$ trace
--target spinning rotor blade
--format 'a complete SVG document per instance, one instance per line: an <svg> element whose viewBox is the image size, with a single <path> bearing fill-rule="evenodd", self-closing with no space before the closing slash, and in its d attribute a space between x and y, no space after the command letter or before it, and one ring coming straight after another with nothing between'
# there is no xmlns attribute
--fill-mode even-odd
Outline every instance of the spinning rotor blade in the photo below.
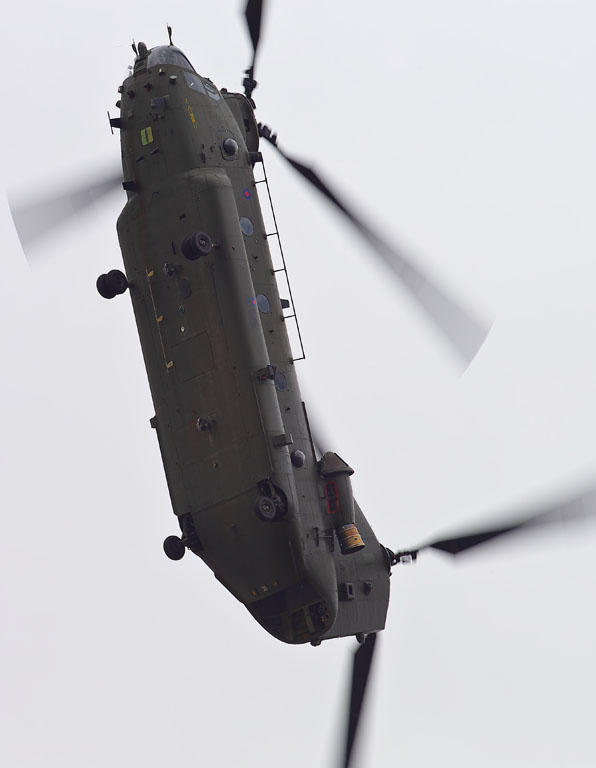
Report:
<svg viewBox="0 0 596 768"><path fill-rule="evenodd" d="M343 768L349 768L352 753L370 672L376 640L376 632L367 636L365 641L355 653L353 663L348 727L346 735L346 745Z"/></svg>
<svg viewBox="0 0 596 768"><path fill-rule="evenodd" d="M246 97L251 101L254 108L254 103L252 100L252 93L257 84L254 78L254 70L261 29L262 13L264 0L248 0L246 7L245 14L253 49L253 57L251 66L246 71L246 77L243 82Z"/></svg>
<svg viewBox="0 0 596 768"><path fill-rule="evenodd" d="M541 505L534 509L531 514L512 520L499 526L463 533L449 538L439 539L423 545L416 550L398 553L396 557L397 561L406 556L416 556L418 552L427 549L436 549L454 555L459 554L486 542L504 535L540 526L587 518L596 515L596 487L592 487L568 499Z"/></svg>
<svg viewBox="0 0 596 768"><path fill-rule="evenodd" d="M253 47L253 68L256 57L260 34L262 15L263 0L248 0L246 7L245 14Z"/></svg>
<svg viewBox="0 0 596 768"><path fill-rule="evenodd" d="M93 182L71 188L67 192L50 195L32 202L25 202L11 203L10 208L14 223L22 246L25 251L41 237L63 223L67 222L115 189L121 186L122 172L115 170L98 178Z"/></svg>
<svg viewBox="0 0 596 768"><path fill-rule="evenodd" d="M483 343L489 330L474 318L435 281L431 279L399 250L386 242L380 237L338 197L314 170L286 154L277 144L277 137L265 126L261 126L261 135L274 146L290 165L325 196L332 203L338 208L399 279L436 327L446 338L466 364L470 363Z"/></svg>

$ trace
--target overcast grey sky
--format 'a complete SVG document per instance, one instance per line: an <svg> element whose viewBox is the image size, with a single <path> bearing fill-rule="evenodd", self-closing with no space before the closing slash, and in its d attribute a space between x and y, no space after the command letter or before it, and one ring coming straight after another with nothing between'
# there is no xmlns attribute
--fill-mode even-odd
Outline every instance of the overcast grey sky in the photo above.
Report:
<svg viewBox="0 0 596 768"><path fill-rule="evenodd" d="M385 545L400 549L567 487L596 473L595 252L596 109L593 95L595 6L586 0L464 0L285 2L270 8L258 59L257 116L277 129L284 148L314 163L387 234L408 245L424 264L495 324L483 349L463 377L440 341L337 216L270 154L266 161L307 353L299 370L305 398L343 457L355 468L354 485L360 503ZM128 296L106 303L95 292L96 275L121 264L114 224L125 197L118 193L70 231L47 240L47 259L32 272L25 263L5 201L1 209L3 344L1 491L0 763L11 768L137 766L333 766L353 641L332 641L318 648L285 646L266 634L196 557L172 564L161 552L162 539L176 530L150 419L153 412ZM586 768L596 763L594 737L596 528L588 525L477 552L455 565L437 553L394 571L388 626L380 645L357 766L380 768L403 764L465 768ZM119 143L106 124L132 56L130 38L152 45L167 42L166 22L198 71L231 90L239 87L251 54L238 3L57 3L13 5L5 17L2 187L33 193L55 182L92 175L119 161Z"/></svg>

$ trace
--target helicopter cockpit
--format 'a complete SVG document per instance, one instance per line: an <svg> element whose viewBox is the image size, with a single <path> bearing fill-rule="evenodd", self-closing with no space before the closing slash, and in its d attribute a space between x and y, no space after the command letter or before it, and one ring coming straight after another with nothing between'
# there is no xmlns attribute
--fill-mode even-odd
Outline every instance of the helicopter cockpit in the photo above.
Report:
<svg viewBox="0 0 596 768"><path fill-rule="evenodd" d="M167 46L159 46L152 48L149 52L147 62L147 68L151 68L155 66L164 65L173 65L195 72L194 68L182 51L174 46L171 45Z"/></svg>

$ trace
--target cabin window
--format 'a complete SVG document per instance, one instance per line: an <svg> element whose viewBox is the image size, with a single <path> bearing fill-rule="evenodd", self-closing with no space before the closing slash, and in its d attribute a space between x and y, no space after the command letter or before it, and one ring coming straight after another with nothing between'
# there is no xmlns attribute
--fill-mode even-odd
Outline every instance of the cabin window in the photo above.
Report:
<svg viewBox="0 0 596 768"><path fill-rule="evenodd" d="M207 93L209 97L216 101L220 101L220 95L218 90L216 86L207 78L206 78L204 83Z"/></svg>
<svg viewBox="0 0 596 768"><path fill-rule="evenodd" d="M288 385L287 384L287 378L280 370L276 370L274 379L274 383L277 390L282 391L286 390Z"/></svg>
<svg viewBox="0 0 596 768"><path fill-rule="evenodd" d="M240 220L240 226L242 231L244 235L248 236L252 235L254 231L254 227L252 221L246 217L242 217Z"/></svg>
<svg viewBox="0 0 596 768"><path fill-rule="evenodd" d="M236 157L238 153L239 146L236 140L232 138L228 137L223 140L222 144L222 148L225 156L232 159Z"/></svg>
<svg viewBox="0 0 596 768"><path fill-rule="evenodd" d="M270 303L267 297L263 294L258 294L256 298L258 309L263 313L268 313L270 310Z"/></svg>

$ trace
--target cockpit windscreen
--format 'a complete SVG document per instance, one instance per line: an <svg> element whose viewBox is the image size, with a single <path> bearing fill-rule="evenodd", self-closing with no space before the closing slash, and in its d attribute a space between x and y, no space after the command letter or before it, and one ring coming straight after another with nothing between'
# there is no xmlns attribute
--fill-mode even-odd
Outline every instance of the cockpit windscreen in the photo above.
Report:
<svg viewBox="0 0 596 768"><path fill-rule="evenodd" d="M174 65L194 72L194 68L181 50L174 46L159 46L151 49L148 57L147 66L149 68L160 65Z"/></svg>

